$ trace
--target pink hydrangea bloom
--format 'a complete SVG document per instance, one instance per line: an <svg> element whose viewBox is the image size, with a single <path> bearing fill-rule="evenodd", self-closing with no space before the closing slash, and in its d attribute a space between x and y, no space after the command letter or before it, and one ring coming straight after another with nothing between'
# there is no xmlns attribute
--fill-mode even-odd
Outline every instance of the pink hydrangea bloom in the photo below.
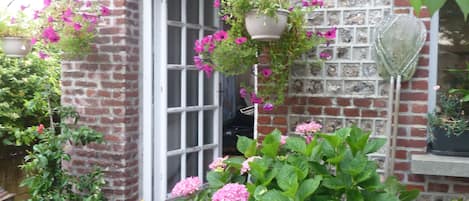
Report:
<svg viewBox="0 0 469 201"><path fill-rule="evenodd" d="M255 160L256 159L261 159L261 157L257 156L254 156L250 157L243 162L242 164L242 168L240 169L240 173L243 174L249 171L250 169L249 163Z"/></svg>
<svg viewBox="0 0 469 201"><path fill-rule="evenodd" d="M177 183L173 188L171 192L171 196L174 197L179 197L188 196L192 194L201 189L202 185L202 180L198 177L189 177L187 178L182 180Z"/></svg>
<svg viewBox="0 0 469 201"><path fill-rule="evenodd" d="M240 38L236 38L235 41L236 44L240 45L246 42L247 42L247 38L245 37L238 37Z"/></svg>
<svg viewBox="0 0 469 201"><path fill-rule="evenodd" d="M282 145L286 144L286 139L287 141L288 136L282 135L281 134L280 144Z"/></svg>
<svg viewBox="0 0 469 201"><path fill-rule="evenodd" d="M318 123L315 122L315 121L311 121L309 122L300 124L296 126L295 132L307 134L310 133L314 133L319 131L322 127L323 126Z"/></svg>
<svg viewBox="0 0 469 201"><path fill-rule="evenodd" d="M212 197L212 201L248 201L249 196L249 192L248 192L246 187L243 185L235 183L230 183L228 184L227 184L217 191L216 191Z"/></svg>
<svg viewBox="0 0 469 201"><path fill-rule="evenodd" d="M219 170L223 171L226 167L226 164L223 162L228 159L228 156L226 156L222 158L220 157L214 160L213 160L211 164L209 164L209 169L213 171L215 170Z"/></svg>

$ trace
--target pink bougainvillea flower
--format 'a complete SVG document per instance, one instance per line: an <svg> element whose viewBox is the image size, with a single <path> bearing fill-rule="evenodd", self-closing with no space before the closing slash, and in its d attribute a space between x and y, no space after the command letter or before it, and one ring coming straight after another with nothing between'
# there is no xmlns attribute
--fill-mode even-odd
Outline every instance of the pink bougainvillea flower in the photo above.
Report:
<svg viewBox="0 0 469 201"><path fill-rule="evenodd" d="M10 20L10 24L15 24L16 22L16 18L15 17L11 17Z"/></svg>
<svg viewBox="0 0 469 201"><path fill-rule="evenodd" d="M38 52L40 59L45 59L49 57L50 56L42 51L39 51L39 54Z"/></svg>
<svg viewBox="0 0 469 201"><path fill-rule="evenodd" d="M249 163L254 161L256 159L261 159L261 157L257 156L253 156L251 157L250 157L243 162L240 171L241 174L247 173L250 169Z"/></svg>
<svg viewBox="0 0 469 201"><path fill-rule="evenodd" d="M101 12L101 15L105 16L109 16L111 14L109 8L105 7L106 6L101 6L101 10L100 8Z"/></svg>
<svg viewBox="0 0 469 201"><path fill-rule="evenodd" d="M218 8L220 7L220 0L214 0L213 5L213 7Z"/></svg>
<svg viewBox="0 0 469 201"><path fill-rule="evenodd" d="M46 42L55 43L59 41L60 40L60 36L57 33L52 26L47 27L49 28L44 29L43 33L42 34L42 35Z"/></svg>
<svg viewBox="0 0 469 201"><path fill-rule="evenodd" d="M246 97L248 92L247 91L245 88L241 88L239 92L240 93L240 97L243 98L245 98Z"/></svg>
<svg viewBox="0 0 469 201"><path fill-rule="evenodd" d="M39 124L39 127L38 125L37 130L38 134L42 134L43 133L45 128L43 124Z"/></svg>
<svg viewBox="0 0 469 201"><path fill-rule="evenodd" d="M286 144L286 139L287 141L288 136L282 135L281 134L280 144L282 145Z"/></svg>
<svg viewBox="0 0 469 201"><path fill-rule="evenodd" d="M173 188L171 192L171 196L174 197L179 197L188 196L192 194L201 189L202 185L202 180L198 177L189 177L187 178L182 180L177 183Z"/></svg>
<svg viewBox="0 0 469 201"><path fill-rule="evenodd" d="M35 45L37 42L37 38L33 37L33 39L32 37L30 41L31 45Z"/></svg>
<svg viewBox="0 0 469 201"><path fill-rule="evenodd" d="M43 2L44 8L46 8L50 6L52 0L44 0Z"/></svg>
<svg viewBox="0 0 469 201"><path fill-rule="evenodd" d="M228 159L228 156L226 156L222 158L220 157L214 160L210 163L208 167L209 167L210 170L215 171L223 171L226 167L227 165L223 162Z"/></svg>
<svg viewBox="0 0 469 201"><path fill-rule="evenodd" d="M235 43L239 45L243 44L243 43L247 42L247 38L245 37L239 37L235 39Z"/></svg>
<svg viewBox="0 0 469 201"><path fill-rule="evenodd" d="M92 5L91 1L86 1L85 6L87 7L91 7Z"/></svg>
<svg viewBox="0 0 469 201"><path fill-rule="evenodd" d="M274 109L274 105L270 103L266 103L265 105L264 103L263 110L266 111L272 111Z"/></svg>
<svg viewBox="0 0 469 201"><path fill-rule="evenodd" d="M74 23L74 25L73 26L75 31L80 31L82 27L83 26L79 23Z"/></svg>
<svg viewBox="0 0 469 201"><path fill-rule="evenodd" d="M332 40L336 38L336 36L337 28L333 27L335 28L332 28L325 33L324 36L327 40Z"/></svg>
<svg viewBox="0 0 469 201"><path fill-rule="evenodd" d="M323 59L330 59L331 58L331 54L327 52L321 52L320 54L320 58Z"/></svg>
<svg viewBox="0 0 469 201"><path fill-rule="evenodd" d="M227 32L223 30L219 30L221 31L217 31L214 35L215 42L216 41L220 41L225 40L228 36Z"/></svg>
<svg viewBox="0 0 469 201"><path fill-rule="evenodd" d="M272 70L269 68L262 68L261 72L264 77L267 78L271 76L272 74Z"/></svg>
<svg viewBox="0 0 469 201"><path fill-rule="evenodd" d="M261 100L263 99L258 97L257 96L255 93L251 93L251 103L254 104L260 104L264 101Z"/></svg>
<svg viewBox="0 0 469 201"><path fill-rule="evenodd" d="M212 201L248 201L249 195L249 193L244 185L236 183L228 183L220 189L215 192L212 197Z"/></svg>
<svg viewBox="0 0 469 201"><path fill-rule="evenodd" d="M440 85L436 85L433 87L433 91L434 90L436 91L440 89Z"/></svg>

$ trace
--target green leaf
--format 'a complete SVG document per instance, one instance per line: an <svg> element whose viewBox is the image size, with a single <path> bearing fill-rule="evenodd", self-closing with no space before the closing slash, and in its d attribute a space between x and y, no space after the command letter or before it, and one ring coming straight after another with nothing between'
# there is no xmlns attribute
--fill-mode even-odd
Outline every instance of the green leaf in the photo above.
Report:
<svg viewBox="0 0 469 201"><path fill-rule="evenodd" d="M308 197L314 193L319 186L323 176L317 175L313 178L305 180L302 182L296 195L297 200L304 200Z"/></svg>
<svg viewBox="0 0 469 201"><path fill-rule="evenodd" d="M346 192L346 197L347 199L345 200L350 201L364 201L364 199L360 191L358 190L350 190Z"/></svg>
<svg viewBox="0 0 469 201"><path fill-rule="evenodd" d="M266 173L270 166L270 161L265 159L266 158L263 158L259 159L253 159L255 160L249 163L250 170L249 172L253 178L259 180L260 182L264 182L265 177Z"/></svg>
<svg viewBox="0 0 469 201"><path fill-rule="evenodd" d="M281 134L279 130L277 129L275 129L272 133L266 136L263 141L261 151L265 156L270 156L268 157L274 158L276 157L280 146L280 139Z"/></svg>
<svg viewBox="0 0 469 201"><path fill-rule="evenodd" d="M421 9L422 5L422 0L409 0L410 3L414 9L414 10L416 14L416 16L419 16L420 14Z"/></svg>
<svg viewBox="0 0 469 201"><path fill-rule="evenodd" d="M345 159L340 162L340 168L343 172L348 174L352 176L355 176L361 173L364 169L367 164L368 159L365 155L361 154L357 154L354 158L352 155L349 150L347 150L344 158Z"/></svg>
<svg viewBox="0 0 469 201"><path fill-rule="evenodd" d="M367 161L365 166L364 171L363 171L358 175L354 177L354 181L357 183L363 182L364 181L370 178L373 174L374 173L376 173L377 165L375 161Z"/></svg>
<svg viewBox="0 0 469 201"><path fill-rule="evenodd" d="M285 196L280 192L276 190L271 190L266 193L265 193L260 200L261 201L289 201L288 197Z"/></svg>
<svg viewBox="0 0 469 201"><path fill-rule="evenodd" d="M367 190L374 191L372 190L376 190L382 188L382 185L380 181L380 176L375 172L373 172L373 173L368 179L364 181L359 183L358 185Z"/></svg>
<svg viewBox="0 0 469 201"><path fill-rule="evenodd" d="M400 193L399 197L400 201L413 201L417 199L420 193L420 191L415 189L414 190L406 191Z"/></svg>
<svg viewBox="0 0 469 201"><path fill-rule="evenodd" d="M305 160L304 156L300 156L299 154L297 155L290 155L287 160L289 164L293 165L298 170L298 174L299 180L303 180L308 175L309 171L309 165L307 160Z"/></svg>
<svg viewBox="0 0 469 201"><path fill-rule="evenodd" d="M323 185L327 188L331 189L336 190L344 189L350 187L352 184L352 179L350 175L342 174L337 174L337 177L327 178L323 180Z"/></svg>
<svg viewBox="0 0 469 201"><path fill-rule="evenodd" d="M285 191L290 191L295 194L298 189L298 177L294 167L290 165L283 165L280 170L276 177L277 183L280 188Z"/></svg>
<svg viewBox="0 0 469 201"><path fill-rule="evenodd" d="M260 200L268 190L265 186L260 185L258 186L257 186L254 193L254 197L256 200Z"/></svg>
<svg viewBox="0 0 469 201"><path fill-rule="evenodd" d="M286 141L286 148L287 148L291 150L299 153L306 154L306 146L307 146L304 138L303 137L289 136Z"/></svg>
<svg viewBox="0 0 469 201"><path fill-rule="evenodd" d="M446 2L446 0L423 0L423 4L427 7L431 15L432 15L443 6Z"/></svg>
<svg viewBox="0 0 469 201"><path fill-rule="evenodd" d="M367 143L369 136L372 133L368 132L364 132L360 129L354 126L355 127L352 127L350 134L350 136L346 138L346 140L350 147L352 151L353 155L354 155L358 152L363 150Z"/></svg>
<svg viewBox="0 0 469 201"><path fill-rule="evenodd" d="M364 153L366 154L373 153L377 151L386 143L386 139L380 138L376 138L374 139L369 141L366 145L364 149Z"/></svg>
<svg viewBox="0 0 469 201"><path fill-rule="evenodd" d="M466 20L467 22L467 18L469 14L469 2L466 0L456 0L456 2L459 6L464 15L465 22Z"/></svg>
<svg viewBox="0 0 469 201"><path fill-rule="evenodd" d="M237 147L238 151L239 151L244 154L245 157L248 158L255 155L256 153L256 141L247 137L243 136L238 136Z"/></svg>
<svg viewBox="0 0 469 201"><path fill-rule="evenodd" d="M240 169L242 167L242 163L243 163L245 159L244 157L236 156L235 157L231 157L225 160L224 163L228 165L229 166L236 167L234 168Z"/></svg>
<svg viewBox="0 0 469 201"><path fill-rule="evenodd" d="M210 186L214 188L219 188L225 185L225 183L223 181L223 176L221 172L218 172L212 171L207 173L207 180Z"/></svg>
<svg viewBox="0 0 469 201"><path fill-rule="evenodd" d="M316 134L325 139L325 143L326 141L332 148L336 148L341 145L342 141L343 142L341 138L337 135L321 134Z"/></svg>

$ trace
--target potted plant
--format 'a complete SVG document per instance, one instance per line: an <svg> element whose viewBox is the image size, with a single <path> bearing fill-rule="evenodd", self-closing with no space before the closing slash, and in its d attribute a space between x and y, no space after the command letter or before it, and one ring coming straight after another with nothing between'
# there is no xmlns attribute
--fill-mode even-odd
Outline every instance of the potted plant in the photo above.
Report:
<svg viewBox="0 0 469 201"><path fill-rule="evenodd" d="M30 40L31 40L31 28L25 19L25 14L21 11L17 17L4 17L0 19L0 33L2 49L4 54L10 57L23 57L27 55L31 51L32 47Z"/></svg>
<svg viewBox="0 0 469 201"><path fill-rule="evenodd" d="M469 100L469 91L468 87L469 79L469 65L468 63L466 69L453 69L449 72L456 72L465 76L458 87L449 89L447 94L445 93L439 94L439 109L428 115L428 126L431 134L430 138L429 149L432 153L442 155L465 156L469 156L469 146L466 145L469 140L469 120L464 112L464 108L467 108ZM437 90L441 87L435 85L434 89Z"/></svg>
<svg viewBox="0 0 469 201"><path fill-rule="evenodd" d="M258 201L270 200L287 201L291 200L300 201L325 200L331 201L350 200L377 201L408 201L415 200L418 196L418 190L408 190L393 177L387 178L386 182L381 182L377 169L377 162L368 158L368 154L375 152L385 143L384 139L369 140L370 133L355 127L341 129L332 134L315 133L313 139L309 143L303 136L293 136L283 137L277 129L265 136L262 144L257 144L257 141L244 137L239 137L237 147L244 156L219 158L213 161L209 166L211 170L207 175L208 186L202 186L202 180L196 177L187 178L181 181L173 188L171 200L214 201L230 200L245 201Z"/></svg>
<svg viewBox="0 0 469 201"><path fill-rule="evenodd" d="M322 1L305 1L301 4L290 5L288 0L215 0L214 6L220 8L220 15L229 28L227 31L219 31L200 40L195 41L194 49L197 54L194 58L194 63L197 68L204 71L209 77L214 70L230 75L243 74L252 70L255 64L261 63L266 65L259 65L254 75L258 78L260 85L256 94L252 88L247 87L239 91L242 97L249 96L252 104L264 104L264 110L271 110L273 105L277 105L283 103L288 84L288 80L290 73L290 68L301 55L311 50L320 44L335 38L335 28L325 32L313 32L305 30L305 14L322 5ZM270 26L267 21L275 23L283 21L282 16L286 16L286 28L276 28L282 36L278 38L265 33L260 36L250 35L246 26L250 24L250 19L271 19L256 26L264 28ZM277 14L280 9L281 15ZM265 15L264 18L258 15ZM274 38L278 40L270 40Z"/></svg>

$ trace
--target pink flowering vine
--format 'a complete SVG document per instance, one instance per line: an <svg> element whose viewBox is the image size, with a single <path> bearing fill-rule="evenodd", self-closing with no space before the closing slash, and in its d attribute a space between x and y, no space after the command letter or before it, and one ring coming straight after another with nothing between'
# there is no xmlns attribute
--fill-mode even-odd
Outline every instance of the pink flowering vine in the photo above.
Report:
<svg viewBox="0 0 469 201"><path fill-rule="evenodd" d="M240 38L236 38L235 41L236 44L240 45L246 42L247 42L247 38L245 37L238 37Z"/></svg>
<svg viewBox="0 0 469 201"><path fill-rule="evenodd" d="M47 27L49 28L44 29L43 33L42 35L45 41L48 42L52 43L56 43L60 40L60 36L58 34L54 29L52 26Z"/></svg>

